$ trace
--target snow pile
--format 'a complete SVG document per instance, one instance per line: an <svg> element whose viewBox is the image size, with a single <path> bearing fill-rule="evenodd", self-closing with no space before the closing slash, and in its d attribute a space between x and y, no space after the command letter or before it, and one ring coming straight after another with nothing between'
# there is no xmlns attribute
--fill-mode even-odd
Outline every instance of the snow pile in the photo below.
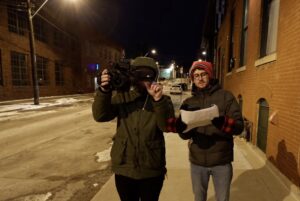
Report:
<svg viewBox="0 0 300 201"><path fill-rule="evenodd" d="M31 103L26 103L22 104L6 105L0 106L0 113L16 111L17 110L21 111L20 110L26 111L24 110L33 110L42 108L46 107L50 105L50 103L42 103L39 105L35 105Z"/></svg>
<svg viewBox="0 0 300 201"><path fill-rule="evenodd" d="M47 201L52 195L53 194L49 192L46 194L40 194L31 196L25 197L24 201Z"/></svg>
<svg viewBox="0 0 300 201"><path fill-rule="evenodd" d="M100 163L101 162L110 161L111 159L110 155L111 147L101 152L98 152L94 155L99 159L95 160Z"/></svg>
<svg viewBox="0 0 300 201"><path fill-rule="evenodd" d="M56 100L54 104L55 105L69 105L73 103L80 101L79 100L72 98L62 98L57 100Z"/></svg>
<svg viewBox="0 0 300 201"><path fill-rule="evenodd" d="M59 98L52 102L45 102L41 103L38 105L34 105L32 102L15 104L9 105L0 105L0 120L4 120L8 118L9 117L16 116L20 113L18 112L27 111L32 111L37 110L43 108L54 106L71 105L76 102L82 101L82 99L70 98Z"/></svg>

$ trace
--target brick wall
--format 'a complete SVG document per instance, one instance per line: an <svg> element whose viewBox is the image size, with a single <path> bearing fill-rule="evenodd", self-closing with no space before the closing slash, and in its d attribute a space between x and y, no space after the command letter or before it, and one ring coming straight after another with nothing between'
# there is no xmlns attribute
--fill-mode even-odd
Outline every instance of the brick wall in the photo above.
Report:
<svg viewBox="0 0 300 201"><path fill-rule="evenodd" d="M276 58L274 61L257 66L255 66L255 62L259 59L260 37L261 0L249 0L248 30L247 53L247 62L243 70L239 71L240 42L241 36L243 0L237 0L235 1L228 1L228 6L226 15L218 34L217 46L224 49L225 60L224 79L224 88L231 90L237 96L242 94L243 100L243 113L245 117L254 123L252 138L252 144L257 144L258 110L258 103L259 99L263 98L269 103L269 115L276 113L274 124L269 121L268 126L266 156L296 185L300 186L300 172L299 168L300 142L300 105L300 40L299 36L300 32L300 1L296 0L286 1L281 0L279 15ZM235 67L230 75L226 72L228 60L229 42L228 38L229 34L230 20L229 12L235 7L234 44L234 57L236 58Z"/></svg>
<svg viewBox="0 0 300 201"><path fill-rule="evenodd" d="M94 49L104 46L110 49L109 52L121 54L121 48L116 45L105 45L112 41L103 40L99 37L99 33L94 32L90 35L84 31L92 29L85 27L82 31L77 24L76 30L72 30L73 26L68 26L68 21L55 23L55 19L51 19L51 16L46 15L48 20L50 19L51 24L45 22L46 30L47 42L41 42L35 39L36 55L48 59L47 70L49 81L46 85L39 86L40 96L48 96L81 93L89 93L94 91L94 82L93 82L95 74L87 71L87 65L91 63L99 63L103 65L109 62L106 57L105 60L101 59L97 56L97 51L93 51L89 54L90 58L85 58L86 50L83 46L84 43L92 38L97 38L99 42L91 44L96 44ZM24 36L9 32L8 27L8 19L6 7L4 4L0 7L0 43L2 71L2 75L4 83L0 87L0 101L5 100L28 98L33 98L33 92L30 55L28 31L26 29ZM12 81L11 56L11 51L15 51L26 55L26 69L29 82L27 86L13 86ZM62 61L63 69L63 76L64 84L60 86L55 83L55 61ZM54 41L54 29L63 35L63 46L59 47L55 46ZM68 41L74 41L75 47Z"/></svg>

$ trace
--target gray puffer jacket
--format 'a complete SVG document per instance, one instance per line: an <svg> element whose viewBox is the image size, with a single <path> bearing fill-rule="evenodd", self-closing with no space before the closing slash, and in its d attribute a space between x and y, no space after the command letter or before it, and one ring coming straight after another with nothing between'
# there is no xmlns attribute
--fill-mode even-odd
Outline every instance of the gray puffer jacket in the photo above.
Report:
<svg viewBox="0 0 300 201"><path fill-rule="evenodd" d="M189 139L189 159L191 163L207 167L225 164L233 161L233 135L239 135L243 130L243 120L239 105L231 92L222 89L218 83L215 81L206 89L192 92L192 97L186 99L181 106L182 109L191 111L210 107L214 104L218 106L220 116L227 116L235 120L234 126L230 133L226 133L217 128L213 124L201 127L198 127L186 133L179 133L180 137L184 139Z"/></svg>

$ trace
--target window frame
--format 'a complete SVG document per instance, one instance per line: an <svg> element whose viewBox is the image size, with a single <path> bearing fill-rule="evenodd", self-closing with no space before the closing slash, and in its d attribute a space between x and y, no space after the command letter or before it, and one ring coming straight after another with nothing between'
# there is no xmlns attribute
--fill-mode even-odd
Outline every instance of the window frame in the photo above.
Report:
<svg viewBox="0 0 300 201"><path fill-rule="evenodd" d="M46 43L47 41L46 31L46 27L45 23L40 17L36 16L33 20L34 29L34 33L35 39Z"/></svg>
<svg viewBox="0 0 300 201"><path fill-rule="evenodd" d="M63 86L64 84L64 78L63 67L63 63L60 61L55 61L55 85L58 86Z"/></svg>
<svg viewBox="0 0 300 201"><path fill-rule="evenodd" d="M230 13L230 24L229 43L228 56L227 73L231 73L235 66L234 49L234 36L235 18L235 14L236 16L235 10L236 12L235 8L233 8Z"/></svg>
<svg viewBox="0 0 300 201"><path fill-rule="evenodd" d="M261 21L260 42L260 46L259 57L261 58L272 54L276 52L277 48L277 42L278 26L279 16L280 4L280 0L263 0L261 4L261 8L262 12L261 17ZM272 30L269 30L270 26L270 20L271 19L274 24L271 24L271 25L275 25ZM275 14L277 13L278 15L274 17L277 19L272 18L269 18L270 14ZM278 5L275 4L275 7L272 7L271 3L275 3L273 2L278 3ZM272 41L267 40L271 38L271 37L276 39ZM278 9L279 10L271 10L271 8L276 9L276 5ZM273 45L274 49L271 47L268 48L269 45ZM276 23L274 20L277 20Z"/></svg>
<svg viewBox="0 0 300 201"><path fill-rule="evenodd" d="M18 6L17 1L15 1L8 4L7 5L7 21L8 31L11 32L21 35L25 35L28 29L27 30L28 25L27 20L27 14L25 8L23 8L23 10L19 8L21 6ZM14 5L16 6L13 6Z"/></svg>
<svg viewBox="0 0 300 201"><path fill-rule="evenodd" d="M26 54L14 51L11 51L11 58L12 84L14 86L25 86L29 85L29 79L27 69L28 71L27 62L27 56Z"/></svg>
<svg viewBox="0 0 300 201"><path fill-rule="evenodd" d="M37 77L39 85L49 85L48 67L48 62L50 61L46 58L41 56L37 56L36 58L37 72Z"/></svg>
<svg viewBox="0 0 300 201"><path fill-rule="evenodd" d="M56 47L58 47L62 48L64 46L63 39L64 37L62 33L58 30L54 29L53 36L53 42Z"/></svg>
<svg viewBox="0 0 300 201"><path fill-rule="evenodd" d="M245 66L247 62L247 52L248 44L247 46L248 36L248 23L249 5L249 0L243 0L243 15L241 35L240 52L240 58L239 63L240 67Z"/></svg>

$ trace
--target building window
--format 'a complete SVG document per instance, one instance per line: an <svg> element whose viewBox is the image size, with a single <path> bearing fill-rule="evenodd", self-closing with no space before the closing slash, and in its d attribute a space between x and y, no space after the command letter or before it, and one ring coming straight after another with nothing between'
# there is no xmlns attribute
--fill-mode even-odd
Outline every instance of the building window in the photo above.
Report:
<svg viewBox="0 0 300 201"><path fill-rule="evenodd" d="M263 57L270 54L275 52L276 51L277 43L277 34L278 26L279 8L280 0L263 0L262 3L262 9L261 36L260 57Z"/></svg>
<svg viewBox="0 0 300 201"><path fill-rule="evenodd" d="M244 3L243 8L243 17L242 26L241 37L240 54L240 66L242 66L246 65L247 59L247 46L248 28L248 16L249 0L244 0L243 3Z"/></svg>
<svg viewBox="0 0 300 201"><path fill-rule="evenodd" d="M48 67L48 59L47 59L43 57L37 56L37 77L39 85L48 85L49 83L48 70L47 65Z"/></svg>
<svg viewBox="0 0 300 201"><path fill-rule="evenodd" d="M63 47L63 34L57 30L54 30L54 45L58 47Z"/></svg>
<svg viewBox="0 0 300 201"><path fill-rule="evenodd" d="M119 59L119 54L116 52L115 51L114 58L115 58L114 61L118 61L120 58Z"/></svg>
<svg viewBox="0 0 300 201"><path fill-rule="evenodd" d="M16 33L20 35L25 35L25 31L27 30L27 17L25 8L24 8L16 2L10 2L8 6L7 5L8 23L8 31Z"/></svg>
<svg viewBox="0 0 300 201"><path fill-rule="evenodd" d="M233 10L231 11L230 20L230 35L228 36L230 36L229 40L230 39L229 49L228 68L228 72L231 72L234 67L235 63L234 52L234 33L235 19L234 21L235 17L235 10Z"/></svg>
<svg viewBox="0 0 300 201"><path fill-rule="evenodd" d="M215 31L218 31L221 25L223 20L224 20L224 17L226 12L227 0L217 0L216 3L216 18L215 27Z"/></svg>
<svg viewBox="0 0 300 201"><path fill-rule="evenodd" d="M55 81L56 85L62 86L64 83L63 71L63 67L62 62L56 61L55 64Z"/></svg>
<svg viewBox="0 0 300 201"><path fill-rule="evenodd" d="M2 58L1 49L0 51L0 85L4 86L3 85L3 78L2 65Z"/></svg>
<svg viewBox="0 0 300 201"><path fill-rule="evenodd" d="M35 38L40 41L47 42L46 35L46 31L45 24L43 20L37 16L36 16L33 21L34 23L34 30Z"/></svg>
<svg viewBox="0 0 300 201"><path fill-rule="evenodd" d="M12 84L16 86L23 86L28 85L28 78L26 62L26 55L21 53L15 52L11 52L11 59L12 77Z"/></svg>

